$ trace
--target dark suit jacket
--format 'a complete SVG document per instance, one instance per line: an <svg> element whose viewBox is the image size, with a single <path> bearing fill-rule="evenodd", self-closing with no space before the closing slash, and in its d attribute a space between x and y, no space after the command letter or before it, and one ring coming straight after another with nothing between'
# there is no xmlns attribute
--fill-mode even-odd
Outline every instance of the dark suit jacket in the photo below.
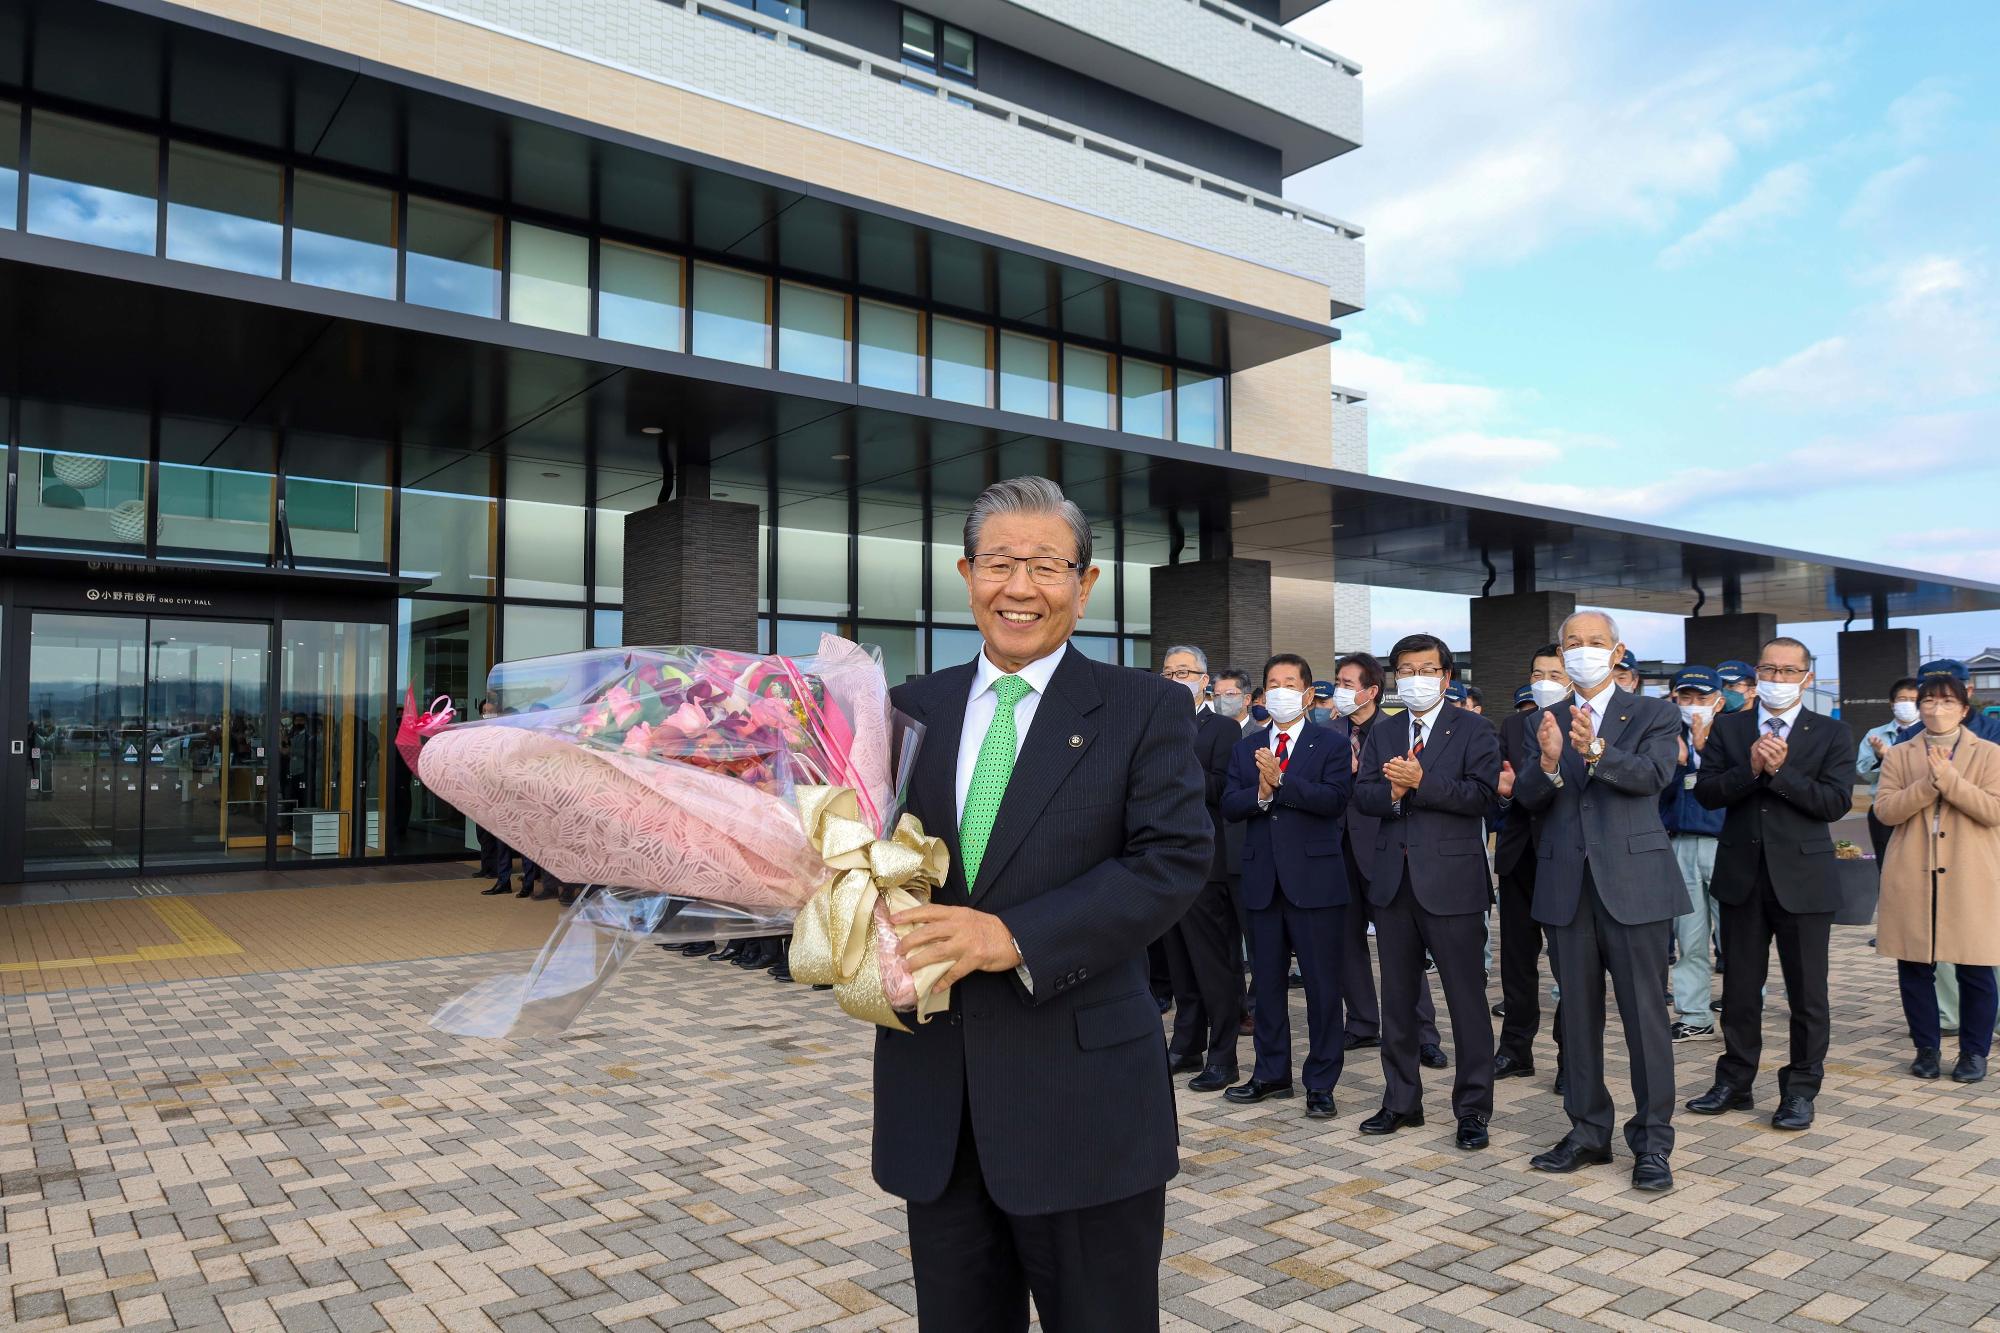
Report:
<svg viewBox="0 0 2000 1333"><path fill-rule="evenodd" d="M1225 830L1229 827L1221 814L1221 798L1226 787L1231 754L1243 735L1239 724L1210 711L1196 713L1195 751L1204 773L1206 801L1215 838L1214 849L1209 875L1209 882L1226 882L1232 871Z"/></svg>
<svg viewBox="0 0 2000 1333"><path fill-rule="evenodd" d="M1485 855L1484 820L1495 793L1502 758L1495 729L1479 716L1446 702L1439 708L1420 763L1424 771L1421 784L1405 795L1398 810L1382 768L1387 760L1409 754L1412 722L1409 711L1380 719L1370 731L1362 756L1353 803L1381 821L1374 846L1363 853L1370 858L1367 897L1375 906L1387 906L1399 892L1406 864L1417 904L1436 915L1483 913L1491 902L1491 879Z"/></svg>
<svg viewBox="0 0 2000 1333"><path fill-rule="evenodd" d="M1368 872L1379 824L1378 818L1362 809L1358 801L1351 798L1342 820L1349 862L1360 872L1361 882L1349 884L1350 893L1358 902L1365 893ZM1387 715L1379 710L1358 745L1355 740L1355 729L1350 718L1337 718L1328 728L1348 741L1351 754L1358 754L1364 748L1367 734L1380 725Z"/></svg>
<svg viewBox="0 0 2000 1333"><path fill-rule="evenodd" d="M1565 784L1557 789L1542 768L1536 727L1524 727L1521 748L1512 759L1516 771L1515 804L1532 813L1538 861L1533 901L1534 919L1549 926L1571 925L1581 905L1586 866L1608 913L1626 926L1665 921L1691 910L1691 902L1659 813L1658 799L1678 764L1679 711L1671 701L1630 694L1616 687L1602 698L1608 710L1597 731L1608 747L1596 766L1588 765L1567 741L1574 700L1549 708L1565 738L1558 770Z"/></svg>
<svg viewBox="0 0 2000 1333"><path fill-rule="evenodd" d="M1758 865L1766 866L1779 904L1794 913L1835 912L1840 899L1829 824L1849 814L1856 777L1856 745L1846 723L1801 708L1788 734L1786 763L1772 775L1756 775L1750 767L1750 747L1762 732L1758 710L1751 709L1717 718L1705 749L1693 794L1708 809L1726 809L1710 890L1721 903L1743 904L1757 891Z"/></svg>
<svg viewBox="0 0 2000 1333"><path fill-rule="evenodd" d="M1530 813L1511 799L1504 807L1499 808L1492 827L1495 835L1494 871L1503 875L1512 873L1523 857L1533 855L1532 824ZM1502 719L1498 732L1503 760L1515 764L1518 781L1520 755L1525 738L1532 738L1534 726L1538 726L1542 709L1528 713L1513 713Z"/></svg>
<svg viewBox="0 0 2000 1333"><path fill-rule="evenodd" d="M965 709L977 662L939 672L893 690L894 705L927 727L906 807L951 851L952 869L934 901L997 913L1017 942L1033 981L1032 993L1013 972L972 974L953 986L950 1011L906 1034L878 1028L874 1069L874 1179L886 1192L919 1202L938 1199L950 1178L967 1097L986 1190L1006 1213L1034 1215L1096 1206L1158 1187L1177 1173L1177 1125L1159 1012L1149 990L1146 948L1182 916L1209 874L1213 841L1186 688L1150 673L1098 663L1071 647L1055 670L1022 745L974 884L965 884L958 843L956 772Z"/></svg>
<svg viewBox="0 0 2000 1333"><path fill-rule="evenodd" d="M1234 748L1223 806L1225 818L1245 824L1240 891L1244 907L1258 911L1275 905L1278 893L1297 908L1321 908L1349 903L1344 863L1341 820L1352 790L1351 753L1344 738L1308 720L1304 723L1268 810L1259 809L1255 750L1269 746L1268 727L1249 731Z"/></svg>

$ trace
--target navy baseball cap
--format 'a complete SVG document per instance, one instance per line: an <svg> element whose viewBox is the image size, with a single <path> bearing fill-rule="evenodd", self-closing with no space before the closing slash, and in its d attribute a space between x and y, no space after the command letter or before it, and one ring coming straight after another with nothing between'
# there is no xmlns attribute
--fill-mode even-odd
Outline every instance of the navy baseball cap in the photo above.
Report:
<svg viewBox="0 0 2000 1333"><path fill-rule="evenodd" d="M1331 682L1324 680L1315 680L1313 684L1313 697L1318 698L1329 698L1333 695L1335 687Z"/></svg>
<svg viewBox="0 0 2000 1333"><path fill-rule="evenodd" d="M1532 686L1524 685L1516 689L1513 698L1513 702L1516 707L1535 701Z"/></svg>
<svg viewBox="0 0 2000 1333"><path fill-rule="evenodd" d="M1455 681L1446 687L1445 697L1452 702L1464 702L1467 698L1467 687Z"/></svg>
<svg viewBox="0 0 2000 1333"><path fill-rule="evenodd" d="M1617 665L1619 669L1629 670L1638 673L1638 663L1634 654L1628 649L1621 660Z"/></svg>
<svg viewBox="0 0 2000 1333"><path fill-rule="evenodd" d="M1720 692L1723 682L1718 672L1705 666L1687 665L1671 679L1670 692L1689 688L1709 693Z"/></svg>
<svg viewBox="0 0 2000 1333"><path fill-rule="evenodd" d="M1716 675L1726 685L1754 679L1756 674L1754 667L1741 660L1734 659L1721 662L1716 669Z"/></svg>
<svg viewBox="0 0 2000 1333"><path fill-rule="evenodd" d="M1919 679L1948 676L1953 677L1962 683L1969 682L1969 670L1964 662L1954 659L1939 659L1920 665L1917 675Z"/></svg>

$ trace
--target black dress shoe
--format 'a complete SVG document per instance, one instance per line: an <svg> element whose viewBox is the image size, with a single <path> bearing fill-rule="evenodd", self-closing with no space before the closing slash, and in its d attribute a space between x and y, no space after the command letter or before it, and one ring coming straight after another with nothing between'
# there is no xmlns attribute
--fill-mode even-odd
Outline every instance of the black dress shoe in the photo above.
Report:
<svg viewBox="0 0 2000 1333"><path fill-rule="evenodd" d="M1518 1058L1510 1053L1503 1052L1495 1056L1493 1076L1496 1080L1513 1077L1528 1077L1533 1075L1534 1069L1532 1062Z"/></svg>
<svg viewBox="0 0 2000 1333"><path fill-rule="evenodd" d="M1530 1167L1535 1170L1556 1174L1572 1173L1584 1165L1609 1163L1613 1158L1609 1148L1587 1148L1566 1135L1564 1140L1545 1152L1531 1159Z"/></svg>
<svg viewBox="0 0 2000 1333"><path fill-rule="evenodd" d="M533 895L533 901L546 901L558 899L558 891L549 886L545 886Z"/></svg>
<svg viewBox="0 0 2000 1333"><path fill-rule="evenodd" d="M1215 1067L1207 1067L1187 1084L1189 1091L1205 1093L1222 1090L1234 1082L1238 1076L1237 1070Z"/></svg>
<svg viewBox="0 0 2000 1333"><path fill-rule="evenodd" d="M1460 1116L1456 1137L1456 1144L1460 1149L1469 1151L1485 1149L1489 1143L1489 1134L1485 1122L1475 1115Z"/></svg>
<svg viewBox="0 0 2000 1333"><path fill-rule="evenodd" d="M1672 1189L1674 1182L1667 1155L1663 1153L1652 1152L1638 1154L1632 1172L1632 1185L1634 1189L1649 1192L1664 1192Z"/></svg>
<svg viewBox="0 0 2000 1333"><path fill-rule="evenodd" d="M1173 1056L1170 1051L1170 1072L1177 1073L1202 1071L1205 1067L1205 1062L1202 1055L1195 1053Z"/></svg>
<svg viewBox="0 0 2000 1333"><path fill-rule="evenodd" d="M720 949L708 955L709 961L726 962L733 962L744 952L744 945L739 941L730 941Z"/></svg>
<svg viewBox="0 0 2000 1333"><path fill-rule="evenodd" d="M1708 1116L1718 1115L1730 1110L1745 1110L1754 1109L1754 1100L1750 1091L1732 1089L1722 1082L1716 1082L1704 1093L1683 1103L1686 1109L1696 1114Z"/></svg>
<svg viewBox="0 0 2000 1333"><path fill-rule="evenodd" d="M1559 1067L1551 1090L1560 1098L1566 1095L1566 1072Z"/></svg>
<svg viewBox="0 0 2000 1333"><path fill-rule="evenodd" d="M1396 1112L1384 1107L1361 1122L1358 1128L1361 1133L1369 1135L1389 1135L1404 1127L1418 1127L1426 1123L1421 1109L1411 1113Z"/></svg>
<svg viewBox="0 0 2000 1333"><path fill-rule="evenodd" d="M520 889L515 896L522 899L533 898L535 891L535 885L531 882L524 881Z"/></svg>
<svg viewBox="0 0 2000 1333"><path fill-rule="evenodd" d="M716 947L714 941L702 941L677 946L682 955L688 957L694 957L705 956L715 951Z"/></svg>
<svg viewBox="0 0 2000 1333"><path fill-rule="evenodd" d="M1772 1127L1779 1129L1797 1131L1810 1128L1814 1120L1814 1107L1812 1099L1799 1095L1782 1096L1780 1105L1771 1118Z"/></svg>
<svg viewBox="0 0 2000 1333"><path fill-rule="evenodd" d="M1964 1084L1976 1083L1984 1080L1987 1074L1987 1057L1968 1053L1961 1053L1955 1065L1951 1076L1954 1081Z"/></svg>
<svg viewBox="0 0 2000 1333"><path fill-rule="evenodd" d="M1306 1098L1306 1117L1318 1120L1328 1120L1336 1117L1336 1108L1331 1090L1318 1091L1308 1090Z"/></svg>
<svg viewBox="0 0 2000 1333"><path fill-rule="evenodd" d="M1253 1104L1269 1098L1290 1098L1293 1094L1293 1085L1290 1080L1278 1081L1264 1081L1253 1078L1248 1081L1229 1089L1223 1094L1226 1100L1239 1104Z"/></svg>
<svg viewBox="0 0 2000 1333"><path fill-rule="evenodd" d="M1159 1014L1166 1015L1173 1008L1173 1000L1171 995L1155 995L1154 997Z"/></svg>
<svg viewBox="0 0 2000 1333"><path fill-rule="evenodd" d="M1935 1080L1941 1076L1940 1053L1937 1048L1918 1048L1916 1056L1910 1067L1911 1074L1918 1079Z"/></svg>
<svg viewBox="0 0 2000 1333"><path fill-rule="evenodd" d="M1433 1043L1424 1043L1420 1049L1420 1062L1424 1067L1434 1069L1443 1069L1450 1067L1450 1059L1440 1045Z"/></svg>
<svg viewBox="0 0 2000 1333"><path fill-rule="evenodd" d="M514 890L510 881L500 880L490 887L482 891L482 896L488 896L512 894Z"/></svg>
<svg viewBox="0 0 2000 1333"><path fill-rule="evenodd" d="M1287 982L1288 989L1302 989L1305 984L1302 974L1294 972L1288 975Z"/></svg>
<svg viewBox="0 0 2000 1333"><path fill-rule="evenodd" d="M1490 1013L1495 1017L1504 1017L1506 1012L1506 1007L1504 1001L1491 1006Z"/></svg>
<svg viewBox="0 0 2000 1333"><path fill-rule="evenodd" d="M1368 1048L1375 1048L1381 1045L1380 1035L1370 1036L1364 1036L1349 1034L1343 1037L1343 1049L1347 1051Z"/></svg>

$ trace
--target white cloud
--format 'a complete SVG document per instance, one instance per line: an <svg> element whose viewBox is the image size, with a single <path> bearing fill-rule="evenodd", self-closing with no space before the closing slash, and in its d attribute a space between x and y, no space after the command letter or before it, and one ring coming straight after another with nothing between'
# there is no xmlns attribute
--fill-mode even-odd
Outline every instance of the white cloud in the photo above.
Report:
<svg viewBox="0 0 2000 1333"><path fill-rule="evenodd" d="M1742 198L1721 208L1659 253L1658 262L1664 268L1676 268L1700 259L1729 243L1768 229L1775 223L1798 213L1806 202L1811 186L1810 173L1804 163L1792 163L1771 170L1761 177Z"/></svg>
<svg viewBox="0 0 2000 1333"><path fill-rule="evenodd" d="M1797 124L1824 95L1826 54L1748 40L1689 47L1645 38L1618 7L1578 0L1507 4L1486 0L1435 0L1421 4L1382 4L1372 0L1334 0L1303 17L1293 27L1362 62L1368 102L1368 147L1297 177L1288 188L1299 199L1368 225L1373 289L1452 289L1466 269L1523 259L1566 237L1616 229L1661 230L1685 201L1714 194L1746 145L1764 145Z"/></svg>
<svg viewBox="0 0 2000 1333"><path fill-rule="evenodd" d="M1883 266L1861 277L1879 294L1850 315L1847 330L1818 340L1772 364L1747 372L1733 386L1737 395L1808 413L1919 402L1934 410L2000 390L2000 286L1977 255L1924 255Z"/></svg>
<svg viewBox="0 0 2000 1333"><path fill-rule="evenodd" d="M1484 471L1516 471L1548 467L1561 462L1564 452L1558 444L1542 439L1462 431L1428 438L1384 456L1375 471L1379 474L1418 482L1456 486L1466 473L1478 474Z"/></svg>
<svg viewBox="0 0 2000 1333"><path fill-rule="evenodd" d="M1863 227L1890 221L1894 209L1906 187L1925 172L1931 164L1926 156L1920 154L1872 174L1860 187L1841 220L1843 227Z"/></svg>
<svg viewBox="0 0 2000 1333"><path fill-rule="evenodd" d="M1891 103L1884 114L1890 131L1900 145L1909 147L1929 140L1958 103L1950 80L1934 76L1925 79Z"/></svg>
<svg viewBox="0 0 2000 1333"><path fill-rule="evenodd" d="M1393 359L1372 352L1365 337L1358 336L1333 346L1333 382L1366 390L1371 427L1389 432L1440 432L1473 428L1492 421L1501 409L1501 392L1486 386L1444 378L1436 368L1422 359Z"/></svg>
<svg viewBox="0 0 2000 1333"><path fill-rule="evenodd" d="M1393 291L1381 299L1370 303L1370 313L1395 319L1412 326L1422 326L1426 319L1426 312L1421 305L1403 293Z"/></svg>

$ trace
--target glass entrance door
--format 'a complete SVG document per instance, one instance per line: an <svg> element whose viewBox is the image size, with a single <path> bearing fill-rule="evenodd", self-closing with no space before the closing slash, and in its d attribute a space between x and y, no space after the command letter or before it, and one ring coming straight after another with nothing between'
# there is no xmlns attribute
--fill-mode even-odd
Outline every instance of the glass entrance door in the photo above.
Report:
<svg viewBox="0 0 2000 1333"><path fill-rule="evenodd" d="M213 622L155 618L150 620L147 693L148 705L143 761L143 864L148 867L266 860L269 762L266 743L270 626L261 623Z"/></svg>
<svg viewBox="0 0 2000 1333"><path fill-rule="evenodd" d="M29 766L23 839L24 869L33 875L138 868L140 858L144 717L145 618L35 613L31 621L27 699Z"/></svg>
<svg viewBox="0 0 2000 1333"><path fill-rule="evenodd" d="M279 832L275 848L280 859L377 856L385 851L381 806L393 753L385 733L384 700L387 689L387 626L349 622L288 620L282 623L279 725Z"/></svg>

